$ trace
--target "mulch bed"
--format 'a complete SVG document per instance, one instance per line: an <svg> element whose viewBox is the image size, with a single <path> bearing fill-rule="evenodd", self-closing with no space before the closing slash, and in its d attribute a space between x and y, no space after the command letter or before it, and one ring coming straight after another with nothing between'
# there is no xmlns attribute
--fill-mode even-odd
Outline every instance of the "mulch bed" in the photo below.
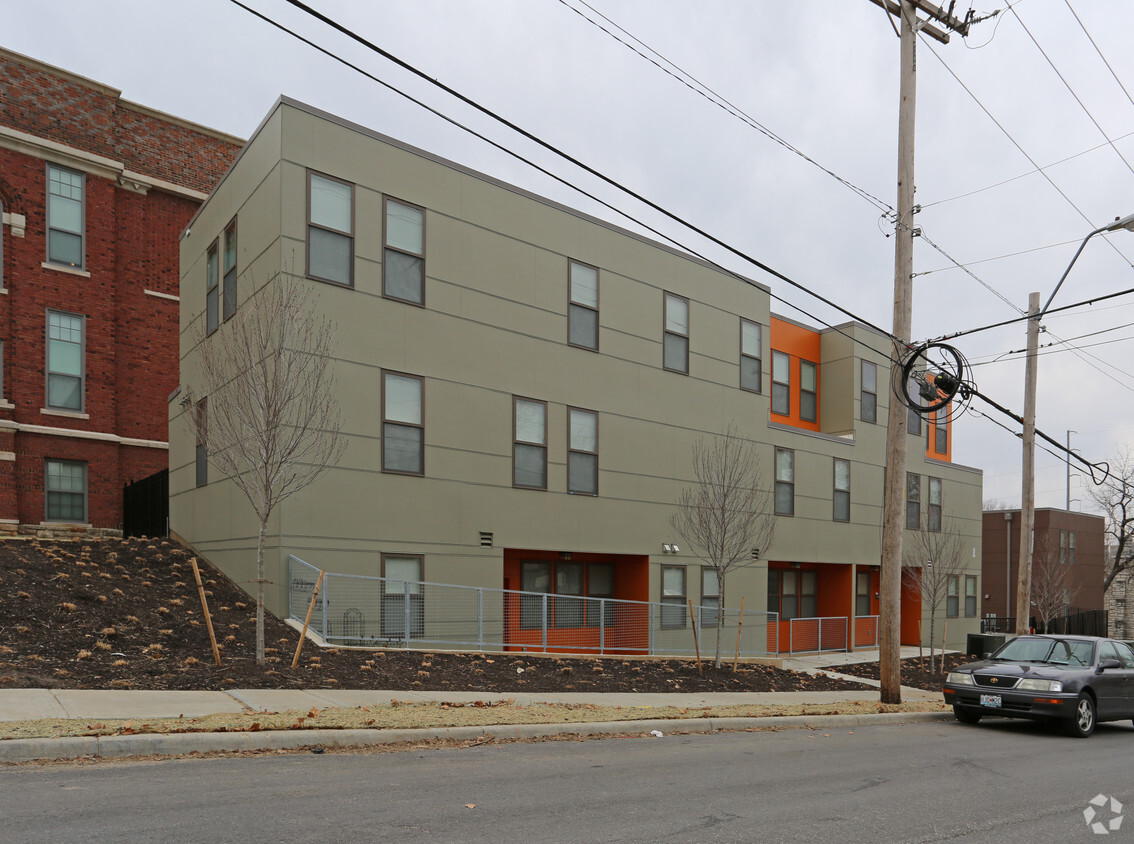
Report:
<svg viewBox="0 0 1134 844"><path fill-rule="evenodd" d="M290 668L299 633L271 615L265 618L266 665L255 663L255 601L204 560L198 559L216 635L223 649L223 665L215 666L188 551L166 539L110 539L68 542L5 539L0 546L0 688L152 689L201 690L237 688L326 688L455 691L526 692L677 692L873 690L855 683L752 664L714 669L709 659L699 668L694 660L626 658L564 658L523 654L478 654L392 650L320 649L306 642L298 668Z"/></svg>
<svg viewBox="0 0 1134 844"><path fill-rule="evenodd" d="M932 691L941 691L947 673L958 666L974 661L974 658L959 653L937 654L936 661L939 671L932 671L930 658L927 651L925 656L901 660L901 684L907 686ZM879 666L877 662L834 666L830 668L840 673L877 680L879 676Z"/></svg>

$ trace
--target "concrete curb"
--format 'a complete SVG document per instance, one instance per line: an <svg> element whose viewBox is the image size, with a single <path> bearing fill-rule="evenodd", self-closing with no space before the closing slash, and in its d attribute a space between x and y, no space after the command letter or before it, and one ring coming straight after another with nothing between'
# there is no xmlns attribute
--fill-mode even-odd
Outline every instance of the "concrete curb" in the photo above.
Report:
<svg viewBox="0 0 1134 844"><path fill-rule="evenodd" d="M566 735L613 735L647 733L656 730L668 735L748 730L755 728L782 729L805 729L928 722L953 719L952 713L883 713L866 715L786 716L692 719L658 719L588 723L509 725L391 730L307 730L207 733L145 734L123 736L0 740L0 763L87 758L120 758L157 755L179 756L193 753L286 750L317 746L327 748L363 747L435 739L476 740L485 736L507 739L527 739Z"/></svg>

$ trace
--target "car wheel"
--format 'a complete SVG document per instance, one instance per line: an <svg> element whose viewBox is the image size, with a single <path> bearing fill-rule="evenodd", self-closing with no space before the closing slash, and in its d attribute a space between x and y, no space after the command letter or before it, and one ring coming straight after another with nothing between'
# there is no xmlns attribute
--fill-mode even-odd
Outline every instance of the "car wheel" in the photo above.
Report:
<svg viewBox="0 0 1134 844"><path fill-rule="evenodd" d="M1093 733L1096 723L1096 716L1095 701L1089 693L1084 692L1079 695L1074 715L1065 725L1067 734L1074 737L1086 738Z"/></svg>
<svg viewBox="0 0 1134 844"><path fill-rule="evenodd" d="M974 712L958 705L953 705L953 712L956 719L960 722L966 724L977 724L981 719L982 715L978 712Z"/></svg>

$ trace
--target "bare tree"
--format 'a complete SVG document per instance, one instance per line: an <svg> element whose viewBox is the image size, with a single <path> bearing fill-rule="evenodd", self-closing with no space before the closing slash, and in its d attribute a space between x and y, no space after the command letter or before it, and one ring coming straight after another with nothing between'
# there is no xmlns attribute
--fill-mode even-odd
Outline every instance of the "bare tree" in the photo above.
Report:
<svg viewBox="0 0 1134 844"><path fill-rule="evenodd" d="M714 666L720 667L727 575L736 569L754 564L757 557L767 552L774 540L775 524L771 490L764 484L757 444L741 436L731 423L723 434L708 441L701 439L693 446L693 468L694 484L682 491L671 519L672 528L687 544L695 555L714 570L718 587L717 636Z"/></svg>
<svg viewBox="0 0 1134 844"><path fill-rule="evenodd" d="M1036 537L1033 543L1033 572L1031 602L1045 632L1051 620L1063 614L1065 609L1072 603L1078 590L1072 575L1072 570L1051 533L1045 533Z"/></svg>
<svg viewBox="0 0 1134 844"><path fill-rule="evenodd" d="M243 492L258 517L257 570L256 663L264 663L264 604L265 582L264 547L269 517L280 503L312 482L329 466L338 462L346 445L340 433L341 416L334 390L332 369L333 325L317 312L313 287L289 274L285 274L256 291L231 318L209 337L201 337L196 349L202 401L186 415L197 442L207 448L207 457ZM192 387L185 403L194 400Z"/></svg>
<svg viewBox="0 0 1134 844"><path fill-rule="evenodd" d="M1107 564L1104 580L1104 592L1108 589L1117 575L1131 568L1134 563L1134 456L1128 448L1124 448L1120 454L1112 461L1108 478L1104 483L1089 490L1089 494L1106 518L1106 533L1109 538Z"/></svg>
<svg viewBox="0 0 1134 844"><path fill-rule="evenodd" d="M912 536L905 549L905 566L903 570L903 588L912 596L920 596L923 607L928 607L930 619L929 635L931 671L937 671L936 648L936 618L942 604L953 598L959 603L955 611L959 614L961 599L961 576L966 572L963 554L964 540L956 524L949 520L943 520L939 531L930 530L926 521Z"/></svg>

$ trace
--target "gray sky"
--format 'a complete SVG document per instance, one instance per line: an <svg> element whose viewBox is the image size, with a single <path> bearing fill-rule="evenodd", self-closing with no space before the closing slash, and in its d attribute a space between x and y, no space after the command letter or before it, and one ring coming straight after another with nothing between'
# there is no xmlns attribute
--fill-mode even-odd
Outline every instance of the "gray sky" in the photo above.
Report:
<svg viewBox="0 0 1134 844"><path fill-rule="evenodd" d="M602 18L579 0L384 1L310 0L311 5L420 69L741 250L885 329L891 326L894 244L883 211L796 153L712 104L581 17ZM1116 217L1134 213L1134 4L1126 0L1019 0L1010 11L1000 0L975 10L1002 14L974 27L970 38L918 44L917 223L925 231L915 250L914 339L925 339L1014 317L1034 289L1046 300L1085 235ZM246 138L282 93L623 225L626 221L266 24L228 0L38 0L0 0L0 44L121 89L125 98ZM709 87L775 135L887 206L895 204L899 40L885 12L867 0L715 0L590 0L590 6ZM1134 428L1134 381L1126 374L1134 343L1134 295L1045 319L1039 383L1038 427L1061 442L1072 428L1072 445L1093 461L1123 450ZM247 4L462 122L469 124L730 267L765 282L794 306L775 302L774 311L817 327L846 318L657 217L279 0L246 0ZM953 460L985 471L985 498L1019 506L1021 441L988 419L1018 430L1017 425L978 400L955 426ZM971 362L978 390L1022 414L1023 360L1025 328L1022 323L954 341ZM1057 307L1134 286L1134 233L1093 237L1053 305ZM1062 459L1037 449L1037 506L1064 506L1066 469ZM1070 495L1089 510L1088 479L1075 471Z"/></svg>

